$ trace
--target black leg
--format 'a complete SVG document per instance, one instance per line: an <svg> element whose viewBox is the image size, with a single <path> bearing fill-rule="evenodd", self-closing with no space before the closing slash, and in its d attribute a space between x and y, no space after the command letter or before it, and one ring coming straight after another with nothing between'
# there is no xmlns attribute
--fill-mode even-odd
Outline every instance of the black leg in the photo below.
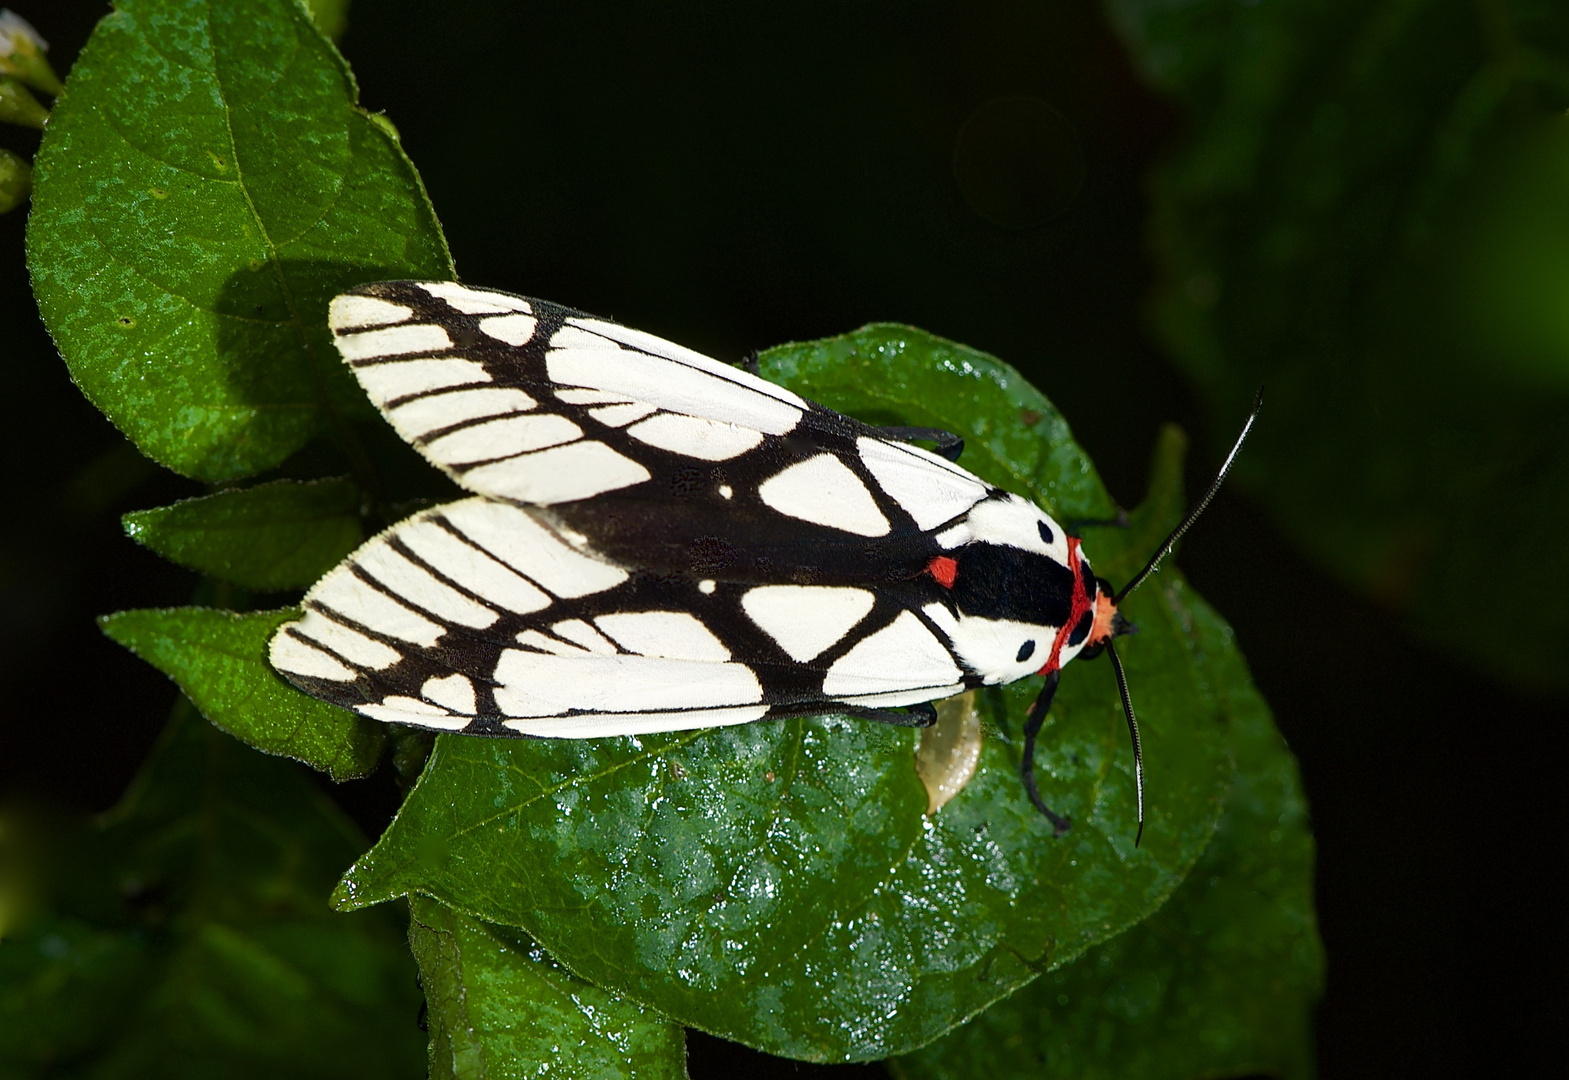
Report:
<svg viewBox="0 0 1569 1080"><path fill-rule="evenodd" d="M853 706L836 706L833 710L853 718L869 720L900 726L920 728L929 727L936 723L937 717L935 706L929 702L909 706L905 709L862 708Z"/></svg>
<svg viewBox="0 0 1569 1080"><path fill-rule="evenodd" d="M1047 807L1038 792L1034 775L1034 756L1035 742L1055 694L1058 685L1059 673L1055 671L1046 676L1046 682L1029 712L1024 729L1024 742L1021 775L1028 797L1037 810L1051 822L1056 836L1064 835L1071 827L1071 822L1068 818L1060 816Z"/></svg>
<svg viewBox="0 0 1569 1080"><path fill-rule="evenodd" d="M761 377L759 354L757 350L753 350L745 356L739 361L738 365L751 374L755 376Z"/></svg>
<svg viewBox="0 0 1569 1080"><path fill-rule="evenodd" d="M930 441L936 443L936 453L950 461L957 461L962 453L964 444L962 437L941 429L917 427L888 426L877 428L878 433L885 438L898 441Z"/></svg>

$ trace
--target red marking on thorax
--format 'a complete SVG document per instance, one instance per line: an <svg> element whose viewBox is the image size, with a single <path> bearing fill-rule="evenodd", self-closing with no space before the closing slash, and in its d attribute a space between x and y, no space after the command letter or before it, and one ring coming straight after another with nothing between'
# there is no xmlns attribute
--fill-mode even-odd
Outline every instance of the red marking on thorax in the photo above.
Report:
<svg viewBox="0 0 1569 1080"><path fill-rule="evenodd" d="M936 556L931 559L927 568L935 580L944 588L952 589L956 577L957 563L955 559L947 556Z"/></svg>
<svg viewBox="0 0 1569 1080"><path fill-rule="evenodd" d="M1068 562L1074 576L1074 580L1069 617L1056 634L1048 659L1037 674L1046 675L1058 669L1060 665L1060 653L1069 635L1085 614L1093 609L1094 605L1089 596L1081 570L1081 561L1078 555L1081 540L1075 537L1068 537Z"/></svg>

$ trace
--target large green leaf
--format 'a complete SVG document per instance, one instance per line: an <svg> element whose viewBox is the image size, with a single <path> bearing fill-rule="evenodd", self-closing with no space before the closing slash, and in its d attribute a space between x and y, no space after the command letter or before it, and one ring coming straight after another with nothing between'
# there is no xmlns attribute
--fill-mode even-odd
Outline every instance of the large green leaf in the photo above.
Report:
<svg viewBox="0 0 1569 1080"><path fill-rule="evenodd" d="M1422 633L1447 644L1463 659L1532 688L1569 691L1569 544L1569 320L1563 299L1569 286L1569 120L1569 5L1440 1L1375 6L1351 0L1278 0L1256 5L1223 0L1107 0L1149 79L1187 106L1192 138L1157 174L1155 232L1164 278L1156 310L1161 336L1230 431L1260 383L1269 384L1269 409L1242 464L1242 476L1297 541L1333 572L1404 613ZM1478 629L1478 598L1511 586L1529 599L1508 606L1506 633Z"/></svg>
<svg viewBox="0 0 1569 1080"><path fill-rule="evenodd" d="M253 474L275 465L320 432L347 438L348 418L371 415L366 399L331 347L324 316L329 298L352 284L390 277L451 277L451 261L418 177L387 127L358 108L349 69L295 0L232 0L211 4L164 0L124 0L99 25L70 73L37 157L34 205L28 228L28 261L43 318L82 391L150 457L189 476L216 481Z"/></svg>
<svg viewBox="0 0 1569 1080"><path fill-rule="evenodd" d="M1090 1080L1180 1080L1262 1073L1291 1080L1311 1080L1313 1071L1312 1009L1322 985L1323 955L1313 912L1313 844L1294 760L1282 741L1236 650L1230 628L1190 590L1174 585L1178 603L1189 613L1226 714L1237 768L1215 838L1180 889L1150 919L1024 988L951 1035L896 1063L895 1073L909 1080L955 1080L979 1076L1002 1080L1050 1075Z"/></svg>
<svg viewBox="0 0 1569 1080"><path fill-rule="evenodd" d="M1038 754L1045 798L1076 823L1060 840L1024 799L1018 777L1018 729L1038 679L982 696L992 732L972 783L931 819L913 761L914 735L907 730L830 718L637 738L520 742L439 736L429 765L388 832L342 881L337 900L350 908L405 894L424 894L488 922L522 927L576 974L690 1025L774 1052L808 1060L875 1059L922 1045L1035 977L1145 918L1172 892L1209 840L1230 775L1224 719L1189 616L1175 593L1147 587L1127 604L1143 633L1124 651L1145 726L1151 816L1142 847L1136 848L1132 762L1111 671L1103 663L1070 666ZM966 463L985 477L1037 497L1063 517L1103 516L1110 503L1054 408L1011 369L989 357L906 327L877 326L836 339L771 350L764 365L792 388L874 419L948 427L969 437ZM1129 575L1175 516L1177 468L1166 462L1164 489L1128 531L1096 535L1090 545L1097 570L1114 578Z"/></svg>
<svg viewBox="0 0 1569 1080"><path fill-rule="evenodd" d="M350 553L364 538L360 515L362 496L357 485L342 479L301 482L285 480L186 500L171 506L132 512L122 518L127 535L171 561L255 591L305 589Z"/></svg>
<svg viewBox="0 0 1569 1080"><path fill-rule="evenodd" d="M256 755L181 706L153 757L120 807L101 823L47 838L54 868L40 911L0 944L0 1076L28 1078L403 1077L423 1075L415 978L394 910L338 916L325 904L335 876L363 845L353 828L289 763Z"/></svg>
<svg viewBox="0 0 1569 1080"><path fill-rule="evenodd" d="M342 780L368 775L377 765L385 738L384 725L296 692L271 669L266 658L269 639L280 624L300 617L296 609L238 614L204 607L123 611L99 619L104 633L174 679L203 715L215 724L260 750L297 759Z"/></svg>
<svg viewBox="0 0 1569 1080"><path fill-rule="evenodd" d="M468 1080L536 1077L546 1073L587 1080L685 1080L685 1034L679 1026L571 975L520 932L476 922L432 900L413 899L410 942L419 964L429 1009L431 1077L435 1080Z"/></svg>

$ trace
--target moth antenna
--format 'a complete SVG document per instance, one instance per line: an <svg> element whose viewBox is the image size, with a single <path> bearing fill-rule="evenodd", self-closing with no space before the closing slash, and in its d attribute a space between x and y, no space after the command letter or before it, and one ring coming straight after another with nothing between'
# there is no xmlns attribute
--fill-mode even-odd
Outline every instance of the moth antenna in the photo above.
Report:
<svg viewBox="0 0 1569 1080"><path fill-rule="evenodd" d="M1139 846L1144 826L1143 768L1141 743L1135 714L1132 704L1125 673L1112 641L1108 639L1105 644L1107 654L1111 661L1115 674L1131 738L1134 755L1137 798L1138 826L1134 847Z"/></svg>
<svg viewBox="0 0 1569 1080"><path fill-rule="evenodd" d="M1181 537L1194 523L1212 501L1229 472L1262 407L1262 386L1256 395L1253 407L1237 439L1202 498L1170 535L1166 538L1146 565L1114 598L1114 603L1120 605L1123 599L1157 570L1159 565Z"/></svg>

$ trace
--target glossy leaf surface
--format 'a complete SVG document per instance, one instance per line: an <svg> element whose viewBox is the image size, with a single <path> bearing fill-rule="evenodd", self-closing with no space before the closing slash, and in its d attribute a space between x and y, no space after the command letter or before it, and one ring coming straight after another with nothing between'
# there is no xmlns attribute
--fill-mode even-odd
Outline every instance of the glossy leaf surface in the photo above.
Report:
<svg viewBox="0 0 1569 1080"><path fill-rule="evenodd" d="M275 465L319 433L350 442L349 421L373 413L331 346L324 317L329 299L352 284L392 277L452 277L451 260L416 173L387 128L356 107L354 82L341 58L293 0L236 0L219 4L126 0L102 20L72 70L66 90L55 106L36 163L36 191L28 232L28 258L40 311L80 388L145 454L187 476L216 481L251 475Z"/></svg>
<svg viewBox="0 0 1569 1080"><path fill-rule="evenodd" d="M254 591L305 589L350 553L364 537L359 512L362 498L358 487L345 479L302 482L285 480L191 499L165 507L126 513L122 521L128 536L171 561Z"/></svg>
<svg viewBox="0 0 1569 1080"><path fill-rule="evenodd" d="M894 1072L905 1080L959 1080L980 1075L997 1080L1057 1075L1093 1080L1183 1080L1259 1073L1296 1080L1313 1077L1312 1010L1322 986L1324 959L1313 912L1313 845L1296 765L1247 675L1228 626L1189 589L1179 589L1222 699L1237 768L1215 839L1173 897L1147 921L1044 976L937 1043L896 1062Z"/></svg>
<svg viewBox="0 0 1569 1080"><path fill-rule="evenodd" d="M296 609L240 614L205 608L130 610L101 618L104 633L174 679L206 718L259 750L295 758L340 780L368 775L376 766L385 738L386 726L299 693L282 680L267 663L267 644L277 626L298 616Z"/></svg>
<svg viewBox="0 0 1569 1080"><path fill-rule="evenodd" d="M554 1075L595 1080L685 1080L685 1034L679 1026L571 975L521 932L477 922L430 899L413 899L410 942L419 964L428 1007L432 1080L493 1080Z"/></svg>
<svg viewBox="0 0 1569 1080"><path fill-rule="evenodd" d="M1145 918L1172 892L1209 840L1231 772L1222 719L1189 616L1175 595L1150 587L1131 598L1128 611L1143 631L1125 657L1141 706L1151 772L1149 829L1137 850L1131 755L1111 673L1103 664L1070 665L1037 756L1046 798L1076 823L1061 840L1024 799L1018 778L1018 727L1039 680L982 695L990 732L975 779L930 820L908 730L831 718L639 738L520 742L440 736L426 772L387 833L344 879L337 899L349 907L420 892L489 922L522 927L576 974L696 1027L781 1054L811 1060L875 1059L922 1045L1033 978ZM1027 492L1063 516L1102 515L1110 507L1091 467L1050 404L999 361L906 327L879 326L823 342L781 347L764 355L765 371L803 393L878 421L941 426L967 435L966 464L990 480ZM1087 541L1098 571L1115 579L1130 574L1180 509L1171 462L1161 468L1163 487L1132 527Z"/></svg>
<svg viewBox="0 0 1569 1080"><path fill-rule="evenodd" d="M271 1078L276 1077L422 1077L422 1037L415 1024L419 997L395 908L346 916L331 912L325 899L341 866L364 846L350 823L288 763L254 753L206 723L182 703L160 745L122 804L101 823L50 834L39 907L0 941L0 1074L20 1080L49 1077Z"/></svg>

